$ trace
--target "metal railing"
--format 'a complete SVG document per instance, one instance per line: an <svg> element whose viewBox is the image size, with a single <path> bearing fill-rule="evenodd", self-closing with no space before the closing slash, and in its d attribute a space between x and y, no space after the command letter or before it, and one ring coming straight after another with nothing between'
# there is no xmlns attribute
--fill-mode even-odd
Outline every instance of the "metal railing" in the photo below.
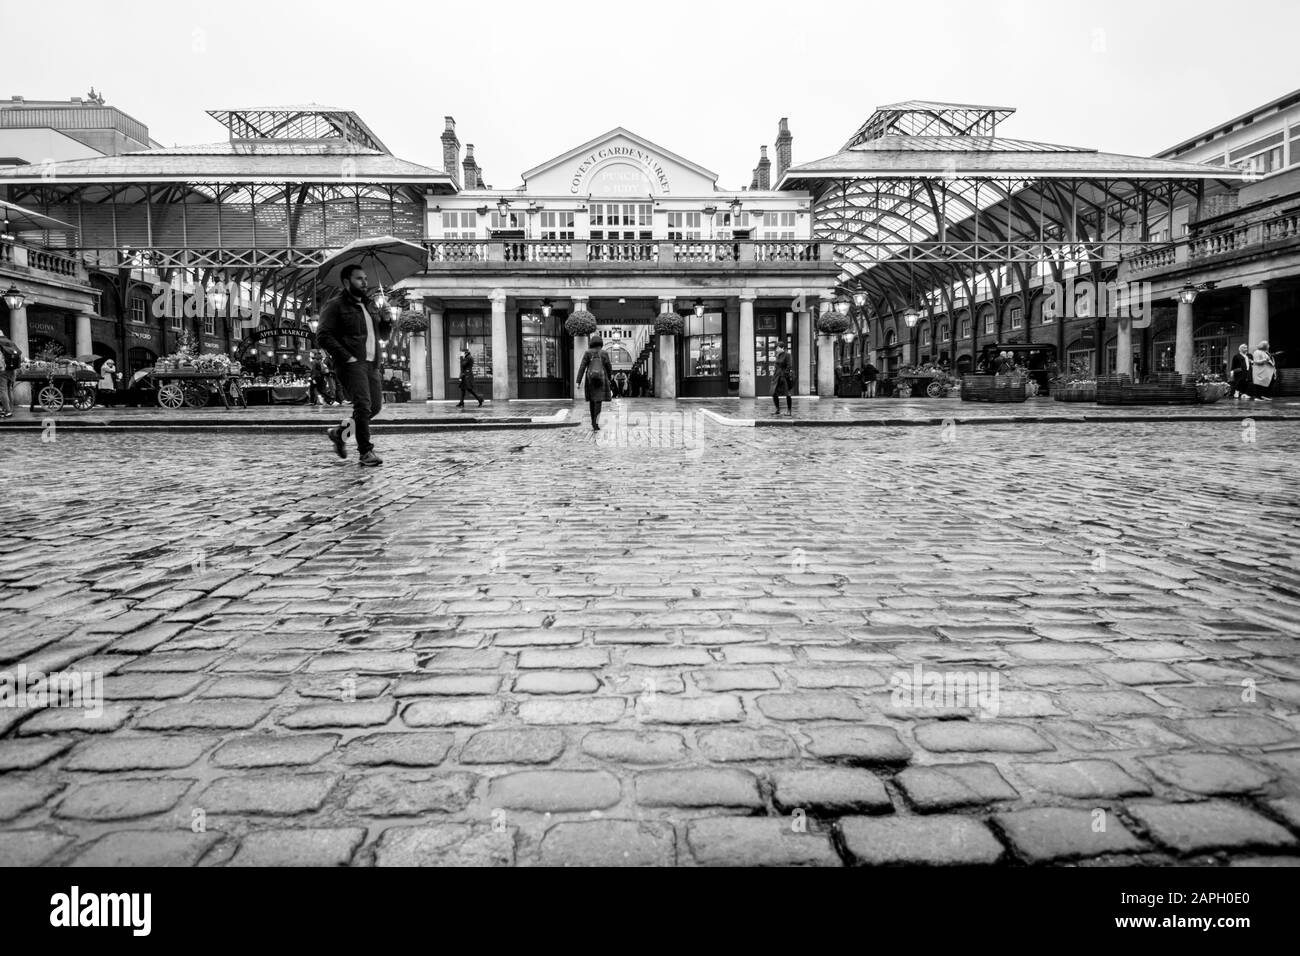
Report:
<svg viewBox="0 0 1300 956"><path fill-rule="evenodd" d="M570 240L426 239L421 242L429 253L429 265L484 262L548 264L582 262L594 263L699 264L751 263L758 264L815 263L824 261L821 242L814 240L670 240L666 239L600 240L574 239Z"/></svg>

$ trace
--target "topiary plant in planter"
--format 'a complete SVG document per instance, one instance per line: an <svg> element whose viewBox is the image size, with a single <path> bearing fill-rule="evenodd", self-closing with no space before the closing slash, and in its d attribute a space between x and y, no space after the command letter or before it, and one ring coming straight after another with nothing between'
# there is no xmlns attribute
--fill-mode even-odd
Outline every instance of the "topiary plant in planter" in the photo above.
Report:
<svg viewBox="0 0 1300 956"><path fill-rule="evenodd" d="M578 310L571 314L565 322L565 331L572 336L590 335L596 331L597 323L595 315L585 310Z"/></svg>
<svg viewBox="0 0 1300 956"><path fill-rule="evenodd" d="M817 317L817 329L820 334L835 335L847 332L851 324L849 318L834 312L829 312Z"/></svg>
<svg viewBox="0 0 1300 956"><path fill-rule="evenodd" d="M684 323L682 317L675 313L661 313L656 318L654 324L654 331L656 335L681 335L684 329Z"/></svg>

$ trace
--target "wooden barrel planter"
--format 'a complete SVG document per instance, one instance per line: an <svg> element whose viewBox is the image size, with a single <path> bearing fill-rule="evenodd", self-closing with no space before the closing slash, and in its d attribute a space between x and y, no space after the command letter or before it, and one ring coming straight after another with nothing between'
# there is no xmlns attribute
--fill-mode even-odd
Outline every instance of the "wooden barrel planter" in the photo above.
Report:
<svg viewBox="0 0 1300 956"><path fill-rule="evenodd" d="M1025 402L1027 398L1025 379L1018 376L970 374L963 376L960 395L962 401L1004 402Z"/></svg>
<svg viewBox="0 0 1300 956"><path fill-rule="evenodd" d="M1152 382L1134 384L1129 375L1107 375L1098 378L1096 403L1107 405L1182 405L1197 404L1200 400L1196 384L1175 373L1159 373Z"/></svg>
<svg viewBox="0 0 1300 956"><path fill-rule="evenodd" d="M1058 385L1052 388L1052 396L1056 402L1095 402L1097 398L1097 386L1094 382L1086 384L1080 384Z"/></svg>

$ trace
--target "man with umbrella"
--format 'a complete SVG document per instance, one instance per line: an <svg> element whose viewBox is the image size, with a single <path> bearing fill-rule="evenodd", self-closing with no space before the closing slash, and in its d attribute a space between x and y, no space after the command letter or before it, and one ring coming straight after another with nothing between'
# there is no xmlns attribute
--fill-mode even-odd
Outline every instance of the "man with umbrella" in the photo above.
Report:
<svg viewBox="0 0 1300 956"><path fill-rule="evenodd" d="M344 266L340 274L342 292L328 303L322 311L317 337L318 343L332 358L338 377L352 398L354 428L361 466L373 467L383 462L374 452L369 422L382 408L383 383L379 361L379 341L392 337L391 323L366 295L367 277L363 267L354 263ZM347 457L341 425L327 431L336 453L341 458Z"/></svg>

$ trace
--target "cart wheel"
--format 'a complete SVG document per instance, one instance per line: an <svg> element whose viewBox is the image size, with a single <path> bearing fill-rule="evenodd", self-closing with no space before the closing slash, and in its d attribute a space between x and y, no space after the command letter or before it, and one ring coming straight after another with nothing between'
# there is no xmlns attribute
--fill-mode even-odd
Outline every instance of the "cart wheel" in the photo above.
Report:
<svg viewBox="0 0 1300 956"><path fill-rule="evenodd" d="M42 387L38 395L38 402L46 412L57 412L62 408L65 402L64 396L59 386L51 384Z"/></svg>
<svg viewBox="0 0 1300 956"><path fill-rule="evenodd" d="M93 408L96 402L97 392L95 388L90 386L77 387L74 397L74 406L79 410L87 410Z"/></svg>
<svg viewBox="0 0 1300 956"><path fill-rule="evenodd" d="M184 395L180 386L175 383L166 383L159 388L157 394L157 402L160 407L171 409L180 408L184 403Z"/></svg>
<svg viewBox="0 0 1300 956"><path fill-rule="evenodd" d="M926 388L926 394L930 397L934 398L941 397L944 391L943 386L937 381L931 381Z"/></svg>
<svg viewBox="0 0 1300 956"><path fill-rule="evenodd" d="M207 390L199 386L190 385L182 387L183 400L186 407L194 408L198 408L206 406L208 398Z"/></svg>

